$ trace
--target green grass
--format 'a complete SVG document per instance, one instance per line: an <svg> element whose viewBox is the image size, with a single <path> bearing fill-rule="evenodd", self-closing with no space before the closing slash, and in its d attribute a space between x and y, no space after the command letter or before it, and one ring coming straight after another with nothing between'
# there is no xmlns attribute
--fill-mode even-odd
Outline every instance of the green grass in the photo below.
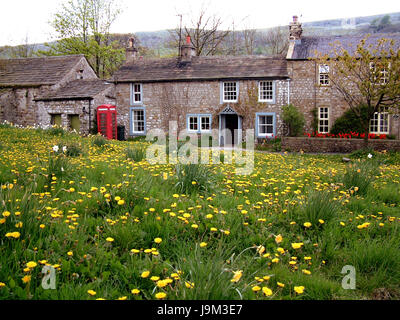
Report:
<svg viewBox="0 0 400 320"><path fill-rule="evenodd" d="M256 153L253 173L249 175L235 175L235 164L151 164L145 159L148 141L109 141L100 136L83 138L75 134L13 128L7 125L0 130L0 277L0 299L119 299L156 299L155 293L166 292L166 299L236 300L241 299L398 299L400 290L400 173L400 158L396 152L374 153L372 158L361 152L348 165L341 161L342 156ZM41 285L43 264L56 267L56 290L44 290ZM353 265L356 271L356 290L346 290L341 287L344 265ZM157 286L153 276L171 280L170 284ZM272 296L266 296L256 286L272 289ZM304 285L304 292L299 294L293 288ZM237 282L232 282L235 272L242 275ZM38 265L27 270L29 261L33 261ZM141 276L146 269L151 274L145 278ZM51 150L56 144L60 147L58 153ZM140 289L140 294L132 294L131 289ZM19 231L19 236L14 238L9 235ZM94 290L96 295L90 296L87 290ZM67 153L61 150L67 145Z"/></svg>

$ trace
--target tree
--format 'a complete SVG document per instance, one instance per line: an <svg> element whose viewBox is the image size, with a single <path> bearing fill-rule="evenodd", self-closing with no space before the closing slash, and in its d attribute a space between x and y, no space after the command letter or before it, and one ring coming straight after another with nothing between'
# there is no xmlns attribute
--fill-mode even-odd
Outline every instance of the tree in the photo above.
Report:
<svg viewBox="0 0 400 320"><path fill-rule="evenodd" d="M317 58L314 60L327 71L329 72L329 81L333 90L346 101L351 110L356 114L359 119L365 135L365 146L368 146L368 135L370 126L370 122L374 115L386 110L389 112L400 108L400 47L392 40L383 38L374 43L367 44L368 36L359 42L355 49L354 53L344 48L340 43L336 43L329 54L322 55L317 53Z"/></svg>
<svg viewBox="0 0 400 320"><path fill-rule="evenodd" d="M262 37L263 41L267 47L268 47L271 54L276 55L282 55L286 54L288 48L289 40L288 42L289 37L288 32L283 29L283 27L274 27L276 28L269 29Z"/></svg>
<svg viewBox="0 0 400 320"><path fill-rule="evenodd" d="M197 56L204 55L202 56L214 55L218 53L224 40L228 37L230 30L220 30L223 23L223 19L216 14L209 14L203 7L198 14L192 17L189 24L183 27L183 32L185 36L190 36L192 46L193 44ZM180 29L178 28L170 32L174 43L178 46L180 35Z"/></svg>
<svg viewBox="0 0 400 320"><path fill-rule="evenodd" d="M54 15L51 25L54 29L57 35L58 41L53 44L47 44L50 48L48 52L41 51L40 53L46 55L55 55L84 54L87 59L94 69L98 76L103 78L108 76L119 67L124 58L124 49L120 47L116 41L111 42L110 31L110 27L121 12L115 0L70 0L62 4L60 11Z"/></svg>

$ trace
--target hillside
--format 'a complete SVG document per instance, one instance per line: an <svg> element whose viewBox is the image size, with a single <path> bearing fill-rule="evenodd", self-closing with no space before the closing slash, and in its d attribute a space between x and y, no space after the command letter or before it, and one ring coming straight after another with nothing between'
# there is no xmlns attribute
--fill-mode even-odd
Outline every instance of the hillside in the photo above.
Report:
<svg viewBox="0 0 400 320"><path fill-rule="evenodd" d="M342 19L323 20L303 23L304 35L309 36L314 35L323 36L330 35L363 34L379 32L400 32L400 12ZM140 54L144 56L155 57L163 57L177 55L177 49L172 40L169 30L159 30L161 31L143 32L136 32L135 35L139 41L140 47ZM33 55L37 50L46 50L45 44L34 44L22 45L14 47L8 46L0 47L0 58L24 57ZM267 54L271 53L268 42L265 39L265 35L274 28L267 28L263 29L257 29L254 40L254 54ZM237 47L240 47L243 40L243 31L239 30L231 37L224 42L222 54L245 54L244 50L235 50L233 53L231 49L233 39L238 42ZM121 47L124 47L128 39L133 34L112 34L112 40L118 41ZM287 33L287 26L280 26L283 33Z"/></svg>

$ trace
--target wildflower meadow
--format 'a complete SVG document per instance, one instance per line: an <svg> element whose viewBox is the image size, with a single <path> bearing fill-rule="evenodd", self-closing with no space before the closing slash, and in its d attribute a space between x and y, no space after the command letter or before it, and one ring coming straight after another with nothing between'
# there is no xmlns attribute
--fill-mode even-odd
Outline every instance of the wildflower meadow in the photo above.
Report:
<svg viewBox="0 0 400 320"><path fill-rule="evenodd" d="M0 299L85 300L89 299L168 300L338 299L400 299L400 154L390 152L357 152L349 156L352 161L344 163L341 155L315 155L254 152L254 170L248 175L236 175L234 162L228 164L222 151L219 164L150 164L145 157L149 141L109 141L100 136L81 137L58 128L42 129L23 129L3 125L0 130Z"/></svg>

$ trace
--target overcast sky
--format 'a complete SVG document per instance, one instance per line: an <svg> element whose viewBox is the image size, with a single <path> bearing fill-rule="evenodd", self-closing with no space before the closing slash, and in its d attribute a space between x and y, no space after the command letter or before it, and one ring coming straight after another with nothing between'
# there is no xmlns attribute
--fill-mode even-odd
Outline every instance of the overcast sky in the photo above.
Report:
<svg viewBox="0 0 400 320"><path fill-rule="evenodd" d="M217 13L226 21L226 26L231 25L233 20L235 21L235 29L239 29L245 25L252 28L265 28L280 25L287 25L293 15L301 16L300 20L304 22L340 18L346 18L395 12L400 12L400 0L336 0L332 1L306 0L203 0L120 0L124 10L113 26L111 32L130 33L141 31L153 31L174 28L179 25L178 14L183 14L184 19L188 19L191 13L197 13L204 2L208 11ZM0 45L15 45L24 43L26 38L32 43L51 41L55 35L48 23L54 14L65 0L0 0Z"/></svg>

